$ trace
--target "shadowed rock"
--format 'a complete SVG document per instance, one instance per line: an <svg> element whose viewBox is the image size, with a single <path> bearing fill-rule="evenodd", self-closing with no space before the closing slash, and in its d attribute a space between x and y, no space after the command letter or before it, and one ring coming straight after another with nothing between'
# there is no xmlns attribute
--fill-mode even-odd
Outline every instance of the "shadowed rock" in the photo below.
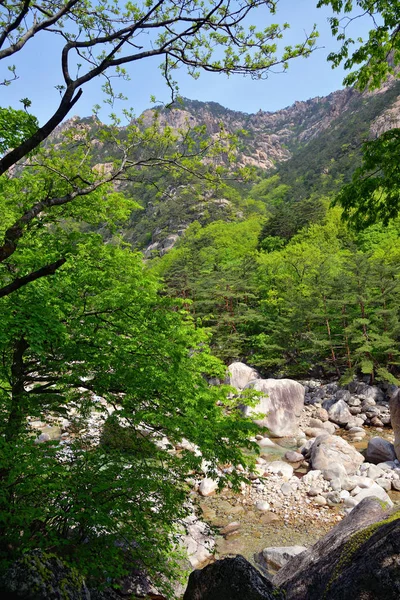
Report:
<svg viewBox="0 0 400 600"><path fill-rule="evenodd" d="M247 561L239 555L232 558L227 558L217 561L201 570L197 570L191 573L188 584L183 600L283 600L283 595Z"/></svg>

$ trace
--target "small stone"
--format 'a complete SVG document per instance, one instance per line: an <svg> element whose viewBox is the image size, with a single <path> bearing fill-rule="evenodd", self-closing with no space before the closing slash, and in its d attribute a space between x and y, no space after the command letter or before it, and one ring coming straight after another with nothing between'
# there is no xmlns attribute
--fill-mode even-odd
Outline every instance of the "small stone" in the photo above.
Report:
<svg viewBox="0 0 400 600"><path fill-rule="evenodd" d="M301 453L293 451L287 451L285 454L285 459L292 463L295 463L302 462L304 457L303 456Z"/></svg>
<svg viewBox="0 0 400 600"><path fill-rule="evenodd" d="M223 536L227 536L233 533L238 531L241 527L241 523L239 522L232 522L223 527L220 532Z"/></svg>
<svg viewBox="0 0 400 600"><path fill-rule="evenodd" d="M324 506L327 504L327 500L321 495L319 495L315 497L313 501L314 501L314 503L320 506Z"/></svg>
<svg viewBox="0 0 400 600"><path fill-rule="evenodd" d="M271 507L269 503L266 501L257 501L254 506L257 510L265 512L265 511L269 511Z"/></svg>
<svg viewBox="0 0 400 600"><path fill-rule="evenodd" d="M319 495L321 491L321 490L315 487L311 487L307 492L308 496L313 497L315 497Z"/></svg>
<svg viewBox="0 0 400 600"><path fill-rule="evenodd" d="M281 487L280 489L283 495L288 496L292 494L294 492L293 488L290 483L285 482Z"/></svg>

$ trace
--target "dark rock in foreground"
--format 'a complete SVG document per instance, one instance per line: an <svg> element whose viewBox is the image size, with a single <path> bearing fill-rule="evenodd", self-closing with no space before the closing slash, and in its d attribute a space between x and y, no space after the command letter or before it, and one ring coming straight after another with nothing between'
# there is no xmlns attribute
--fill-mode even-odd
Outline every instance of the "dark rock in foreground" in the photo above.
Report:
<svg viewBox="0 0 400 600"><path fill-rule="evenodd" d="M400 511L385 512L385 506L374 498L366 498L339 524L311 548L290 560L277 574L273 579L273 583L286 593L285 600L398 600L400 596Z"/></svg>
<svg viewBox="0 0 400 600"><path fill-rule="evenodd" d="M55 555L45 553L40 550L33 550L11 565L8 571L0 583L0 598L10 600L59 600L65 598L69 600L90 600L90 593L81 576L73 569L69 567Z"/></svg>
<svg viewBox="0 0 400 600"><path fill-rule="evenodd" d="M283 600L283 595L247 561L239 555L232 558L227 558L217 561L201 570L197 570L191 573L188 585L183 600Z"/></svg>

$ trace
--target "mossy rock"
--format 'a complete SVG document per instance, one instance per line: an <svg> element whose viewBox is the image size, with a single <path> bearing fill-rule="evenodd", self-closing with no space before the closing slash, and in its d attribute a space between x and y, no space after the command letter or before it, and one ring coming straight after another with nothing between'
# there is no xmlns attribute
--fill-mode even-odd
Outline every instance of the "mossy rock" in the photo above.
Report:
<svg viewBox="0 0 400 600"><path fill-rule="evenodd" d="M335 528L304 553L293 559L278 572L272 581L286 591L287 600L398 600L400 596L400 512L398 508L391 511L387 511L387 506L376 498L366 498Z"/></svg>
<svg viewBox="0 0 400 600"><path fill-rule="evenodd" d="M90 600L90 594L83 579L75 569L68 566L57 555L45 553L40 550L33 550L12 564L0 581L0 597L9 600Z"/></svg>

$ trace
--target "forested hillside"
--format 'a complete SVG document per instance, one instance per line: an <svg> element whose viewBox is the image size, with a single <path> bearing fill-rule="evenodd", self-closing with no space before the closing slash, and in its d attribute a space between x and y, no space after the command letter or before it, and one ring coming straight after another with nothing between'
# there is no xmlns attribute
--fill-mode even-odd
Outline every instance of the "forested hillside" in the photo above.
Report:
<svg viewBox="0 0 400 600"><path fill-rule="evenodd" d="M399 222L394 220L389 229L377 225L358 234L341 222L341 208L331 208L336 195L361 163L362 143L397 125L397 109L400 84L392 79L382 92L363 94L349 89L293 106L277 113L233 113L216 104L185 101L173 109L161 109L157 116L157 127L169 127L180 137L188 126L194 128L196 140L212 138L223 127L232 144L237 174L226 170L218 181L207 179L207 168L201 173L162 173L154 169L146 180L121 184L124 193L133 197L142 208L133 212L122 233L132 246L145 252L150 270L163 277L167 295L182 298L197 324L210 329L213 352L227 363L233 360L244 360L270 375L304 376L311 372L326 376L351 378L356 372L397 382L399 355L397 342L400 331L398 303L399 284ZM267 157L276 165L266 168L262 162L244 175L240 168L253 161L256 147L275 139L275 149L264 147ZM146 111L141 124L154 126L154 112ZM96 160L105 161L104 147L100 146ZM223 163L224 153L214 159Z"/></svg>

